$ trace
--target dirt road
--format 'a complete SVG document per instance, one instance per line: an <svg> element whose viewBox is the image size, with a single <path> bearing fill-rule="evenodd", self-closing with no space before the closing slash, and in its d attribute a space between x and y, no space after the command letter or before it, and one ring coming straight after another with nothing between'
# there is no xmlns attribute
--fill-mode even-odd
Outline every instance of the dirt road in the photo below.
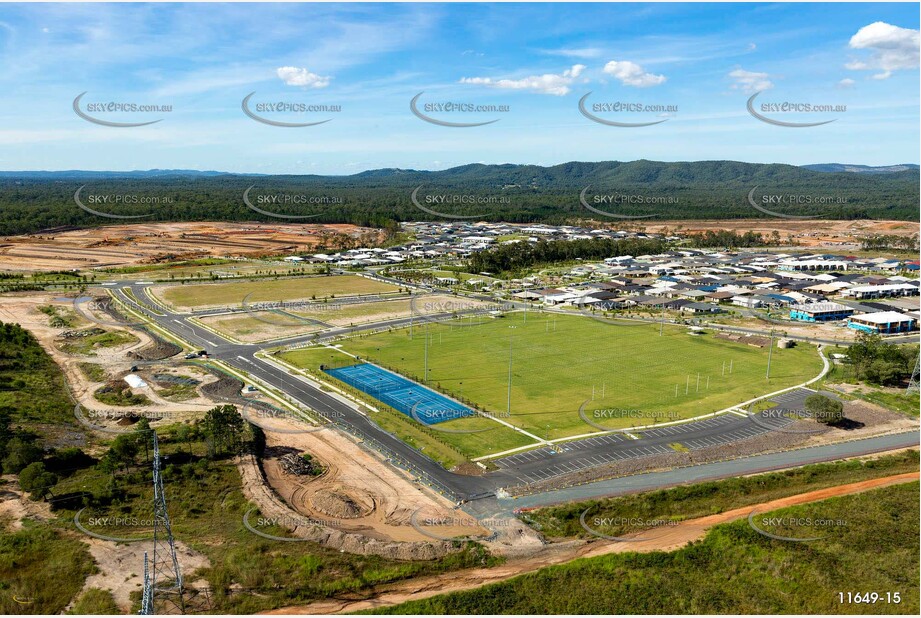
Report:
<svg viewBox="0 0 921 618"><path fill-rule="evenodd" d="M427 577L380 587L369 600L326 600L302 606L293 606L267 612L267 614L329 614L350 612L392 605L451 592L473 589L488 584L498 582L551 565L560 564L579 558L626 552L670 551L702 538L710 527L747 517L754 509L763 512L809 503L920 479L918 471L817 490L736 509L714 515L685 521L656 532L656 536L628 543L607 541L584 543L566 543L557 548L549 547L546 551L523 560L510 561L498 567L473 569L442 576Z"/></svg>

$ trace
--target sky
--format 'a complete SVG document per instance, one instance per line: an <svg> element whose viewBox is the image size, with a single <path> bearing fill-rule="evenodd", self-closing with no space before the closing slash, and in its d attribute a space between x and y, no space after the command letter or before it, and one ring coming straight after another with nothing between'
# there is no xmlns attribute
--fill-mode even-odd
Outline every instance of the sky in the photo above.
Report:
<svg viewBox="0 0 921 618"><path fill-rule="evenodd" d="M472 163L556 164L571 161L651 159L665 161L724 160L802 165L833 162L876 165L919 162L919 13L917 3L794 4L790 3L712 4L67 4L0 4L0 170L92 170L187 169L296 174L349 174L376 168L442 169ZM111 104L157 106L154 111L113 110ZM300 111L276 111L267 104L300 105ZM821 111L801 111L804 104L832 106ZM112 127L97 121L136 124L144 126ZM785 126L771 122L815 124L819 126ZM464 111L439 106L463 103ZM612 127L608 122L648 125ZM288 128L277 123L311 124Z"/></svg>

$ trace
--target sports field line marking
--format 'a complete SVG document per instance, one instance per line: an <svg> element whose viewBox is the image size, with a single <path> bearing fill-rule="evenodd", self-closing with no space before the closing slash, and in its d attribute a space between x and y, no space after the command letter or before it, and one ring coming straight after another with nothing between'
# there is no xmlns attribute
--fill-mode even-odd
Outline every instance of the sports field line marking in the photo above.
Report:
<svg viewBox="0 0 921 618"><path fill-rule="evenodd" d="M829 372L831 366L824 354L825 345L819 345L817 351L823 363L823 368L819 375L803 383L781 389L772 393L765 394L718 411L686 419L682 419L654 425L641 427L632 427L631 430L636 431L701 422L721 421L720 417L733 410L756 402L799 389L811 390L807 386L821 379ZM619 433L626 434L625 430L618 429L607 432L595 432L553 439L549 442L577 442L585 438L607 435L614 435ZM471 461L478 461L501 458L508 455L533 448L533 445L526 445L504 451L475 458Z"/></svg>
<svg viewBox="0 0 921 618"><path fill-rule="evenodd" d="M512 424L499 418L494 415L481 415L522 434L534 439L538 444L550 446L552 442L542 438ZM328 344L324 343L324 347L342 352L342 353L354 358L358 357L339 348L336 348ZM389 373L391 372L365 359L364 362ZM463 404L444 394L443 396L463 406ZM432 390L423 384L418 385L425 389ZM419 384L413 380L410 380L413 384ZM476 462L479 458L471 460Z"/></svg>

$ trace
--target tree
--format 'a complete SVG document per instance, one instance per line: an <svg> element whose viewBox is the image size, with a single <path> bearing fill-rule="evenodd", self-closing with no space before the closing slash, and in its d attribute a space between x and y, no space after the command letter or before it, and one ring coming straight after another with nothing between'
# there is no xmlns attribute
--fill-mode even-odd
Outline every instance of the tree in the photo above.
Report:
<svg viewBox="0 0 921 618"><path fill-rule="evenodd" d="M873 333L860 333L856 342L847 349L847 358L852 368L856 379L880 385L897 385L910 376L918 353L916 346L900 346L885 342L880 335Z"/></svg>
<svg viewBox="0 0 921 618"><path fill-rule="evenodd" d="M244 426L243 418L239 414L236 407L228 403L211 409L206 414L202 422L203 433L209 438L209 448L212 456L226 450L236 452L239 448Z"/></svg>
<svg viewBox="0 0 921 618"><path fill-rule="evenodd" d="M844 418L843 411L843 404L839 401L817 393L807 397L804 402L806 411L809 412L816 421L828 425L834 425L841 422Z"/></svg>
<svg viewBox="0 0 921 618"><path fill-rule="evenodd" d="M18 435L9 440L6 446L6 455L3 460L2 465L4 473L11 474L17 474L30 464L41 460L43 456L42 450L27 436Z"/></svg>
<svg viewBox="0 0 921 618"><path fill-rule="evenodd" d="M57 475L47 471L43 462L33 462L27 466L20 472L19 477L20 487L25 491L30 492L30 498L34 500L38 500L45 496L58 481Z"/></svg>
<svg viewBox="0 0 921 618"><path fill-rule="evenodd" d="M11 426L12 421L11 414L11 408L4 406L0 408L0 452L5 451L6 446L15 434Z"/></svg>
<svg viewBox="0 0 921 618"><path fill-rule="evenodd" d="M191 453L190 443L193 433L193 429L190 425L182 424L177 428L176 433L176 437L180 442L184 442L188 453Z"/></svg>
<svg viewBox="0 0 921 618"><path fill-rule="evenodd" d="M116 463L121 465L126 473L128 472L128 467L136 463L135 459L139 450L139 447L135 436L128 434L124 434L118 436L113 442L109 452Z"/></svg>
<svg viewBox="0 0 921 618"><path fill-rule="evenodd" d="M110 450L104 454L97 465L98 469L103 472L110 474L110 482L114 485L115 479L115 474L118 468L118 464L112 451Z"/></svg>
<svg viewBox="0 0 921 618"><path fill-rule="evenodd" d="M138 422L135 428L136 437L138 444L142 444L145 452L145 462L149 464L149 449L151 442L151 428L149 420L145 417L142 417Z"/></svg>

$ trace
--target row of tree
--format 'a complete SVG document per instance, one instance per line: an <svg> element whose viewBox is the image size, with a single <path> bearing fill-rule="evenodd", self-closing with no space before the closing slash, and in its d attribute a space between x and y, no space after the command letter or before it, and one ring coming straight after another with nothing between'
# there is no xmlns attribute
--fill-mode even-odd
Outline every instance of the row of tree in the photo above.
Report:
<svg viewBox="0 0 921 618"><path fill-rule="evenodd" d="M647 239L621 239L596 238L592 239L540 241L536 243L523 242L503 244L493 248L473 254L468 261L469 272L512 273L537 265L577 260L595 260L626 255L639 255L660 253L666 250L668 245L663 240Z"/></svg>
<svg viewBox="0 0 921 618"><path fill-rule="evenodd" d="M919 350L918 346L899 346L884 341L880 335L873 333L860 333L856 342L848 348L846 353L849 365L856 379L878 385L887 386L896 386L901 384L911 376L918 356Z"/></svg>

